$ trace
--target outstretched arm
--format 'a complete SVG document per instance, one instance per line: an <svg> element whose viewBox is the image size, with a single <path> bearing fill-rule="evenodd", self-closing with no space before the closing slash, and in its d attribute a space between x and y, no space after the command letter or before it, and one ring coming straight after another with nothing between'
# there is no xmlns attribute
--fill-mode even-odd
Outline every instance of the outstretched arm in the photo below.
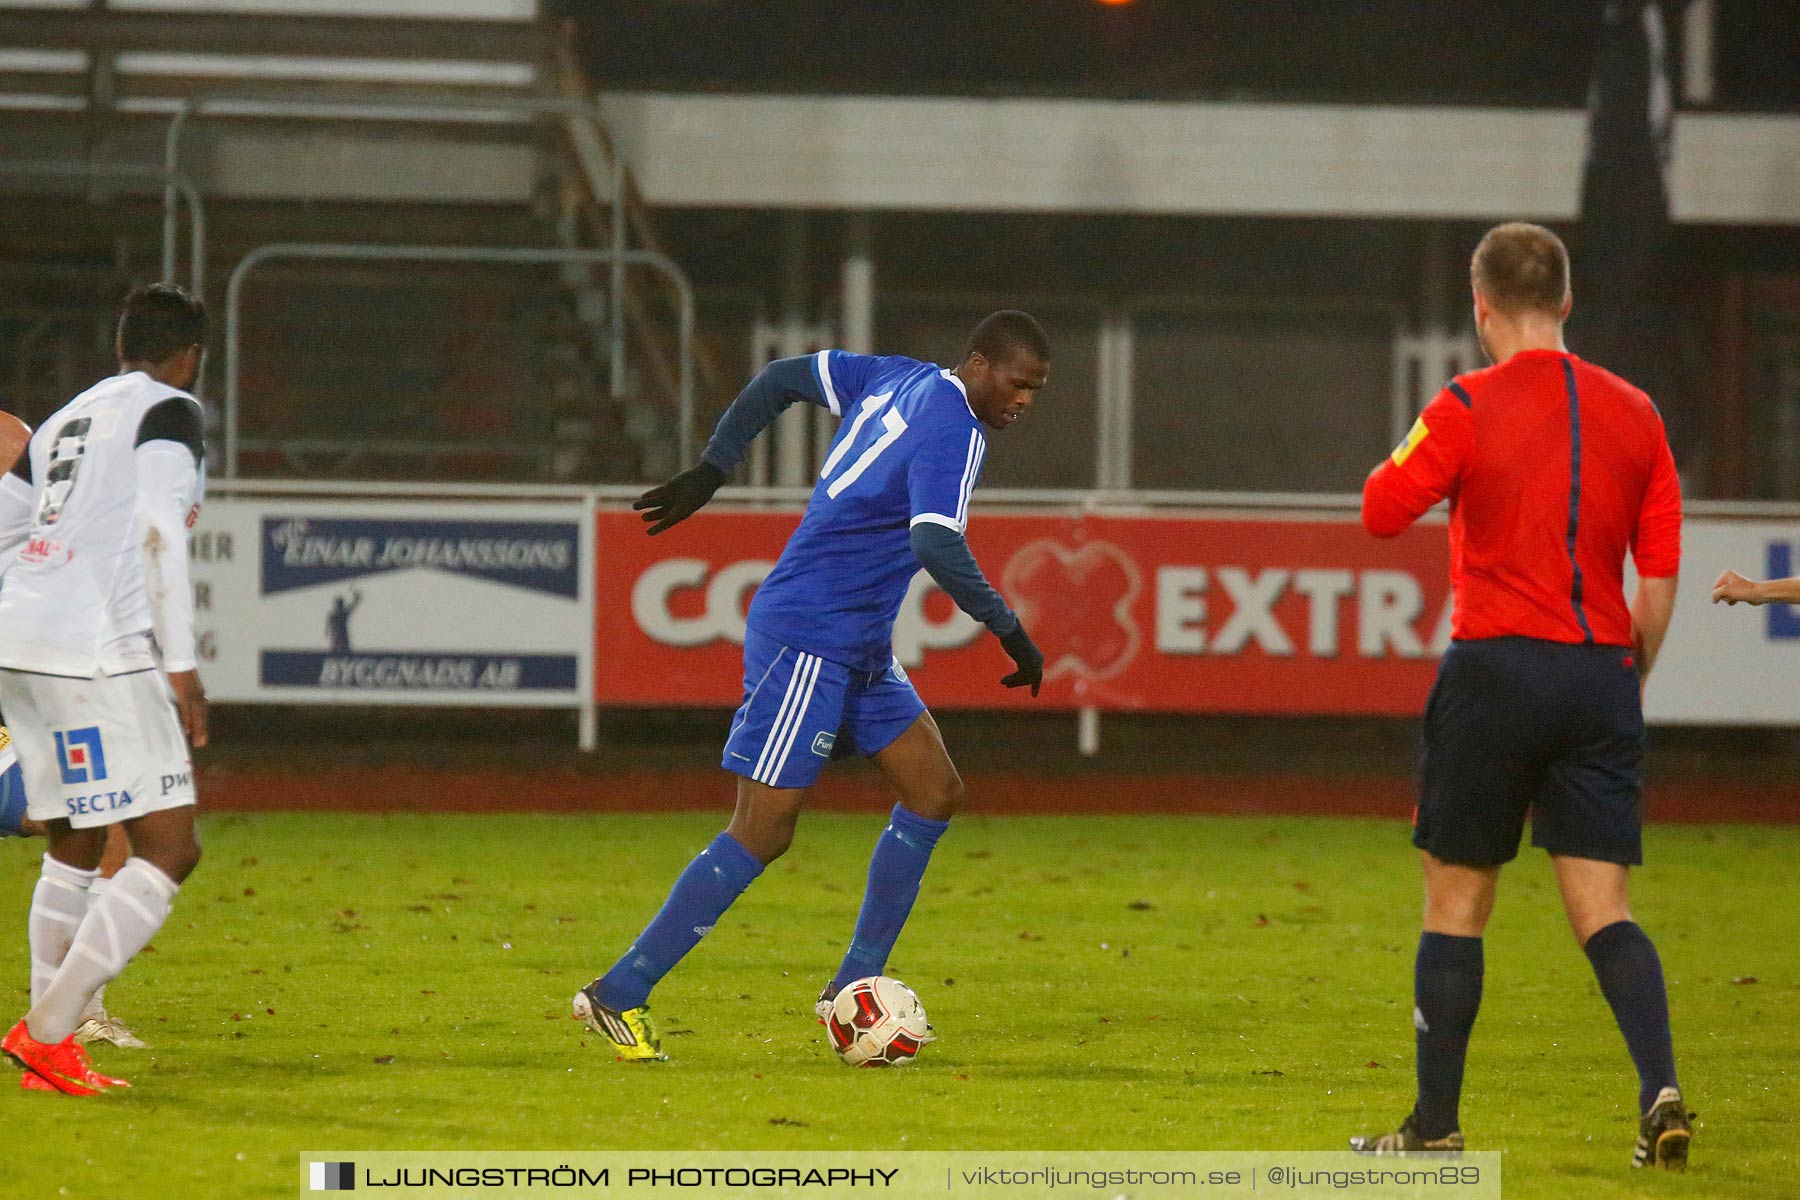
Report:
<svg viewBox="0 0 1800 1200"><path fill-rule="evenodd" d="M745 456L752 442L790 405L799 401L811 402L841 416L840 385L855 386L875 359L834 351L824 351L811 355L772 361L746 385L720 419L698 463L662 485L643 494L632 506L643 514L650 535L658 534L692 515L708 501Z"/></svg>
<svg viewBox="0 0 1800 1200"><path fill-rule="evenodd" d="M795 402L809 402L839 413L834 394L826 393L819 354L772 361L747 384L722 416L700 458L727 474L740 463L755 437L770 426L785 409Z"/></svg>
<svg viewBox="0 0 1800 1200"><path fill-rule="evenodd" d="M1732 570L1726 570L1720 575L1712 590L1713 603L1723 602L1729 605L1744 603L1758 606L1771 603L1800 604L1800 577L1754 581Z"/></svg>

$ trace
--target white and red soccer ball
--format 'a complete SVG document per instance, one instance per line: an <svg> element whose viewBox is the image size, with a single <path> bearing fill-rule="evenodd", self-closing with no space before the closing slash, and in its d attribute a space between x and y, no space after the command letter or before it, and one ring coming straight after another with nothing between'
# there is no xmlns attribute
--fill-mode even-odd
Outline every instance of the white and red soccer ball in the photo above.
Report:
<svg viewBox="0 0 1800 1200"><path fill-rule="evenodd" d="M828 1039L844 1063L857 1067L880 1067L900 1065L913 1059L932 1036L926 1013L917 995L905 983L883 976L858 979L845 985L836 995L825 1023Z"/></svg>

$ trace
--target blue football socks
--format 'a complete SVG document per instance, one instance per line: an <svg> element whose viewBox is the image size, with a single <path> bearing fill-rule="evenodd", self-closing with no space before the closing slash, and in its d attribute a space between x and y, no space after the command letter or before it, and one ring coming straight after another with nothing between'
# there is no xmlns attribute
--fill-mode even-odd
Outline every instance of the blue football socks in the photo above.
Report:
<svg viewBox="0 0 1800 1200"><path fill-rule="evenodd" d="M880 975L916 900L931 853L949 822L929 819L896 804L873 853L863 903L849 949L830 986L833 993L854 979Z"/></svg>
<svg viewBox="0 0 1800 1200"><path fill-rule="evenodd" d="M1468 1044L1480 1003L1484 974L1483 939L1425 932L1421 936L1415 962L1415 1005L1417 1101L1413 1116L1419 1133L1429 1139L1438 1139L1460 1129L1458 1110Z"/></svg>
<svg viewBox="0 0 1800 1200"><path fill-rule="evenodd" d="M599 1002L617 1012L644 1005L653 987L711 930L721 916L763 870L764 865L729 833L720 833L682 872L661 909L627 952L599 981Z"/></svg>
<svg viewBox="0 0 1800 1200"><path fill-rule="evenodd" d="M1647 1113L1662 1087L1677 1087L1670 1021L1663 970L1653 943L1634 921L1618 921L1592 934L1584 946L1603 992L1612 1009L1640 1077L1639 1113Z"/></svg>

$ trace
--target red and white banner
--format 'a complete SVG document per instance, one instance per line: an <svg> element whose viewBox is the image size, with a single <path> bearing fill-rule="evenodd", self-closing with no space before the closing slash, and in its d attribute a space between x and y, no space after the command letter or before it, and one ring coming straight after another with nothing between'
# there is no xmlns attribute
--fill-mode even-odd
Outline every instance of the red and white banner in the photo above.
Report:
<svg viewBox="0 0 1800 1200"><path fill-rule="evenodd" d="M1353 514L1308 519L1179 515L1123 516L985 512L972 523L969 541L985 571L1020 613L1048 661L1041 698L997 684L1012 666L997 642L919 573L896 620L894 648L928 705L946 708L1082 707L1163 712L1418 715L1449 634L1448 554L1443 526L1429 523L1388 542L1368 537ZM663 536L648 539L636 514L601 512L598 519L595 691L600 704L734 706L741 698L741 645L748 602L797 523L798 513L702 512Z"/></svg>

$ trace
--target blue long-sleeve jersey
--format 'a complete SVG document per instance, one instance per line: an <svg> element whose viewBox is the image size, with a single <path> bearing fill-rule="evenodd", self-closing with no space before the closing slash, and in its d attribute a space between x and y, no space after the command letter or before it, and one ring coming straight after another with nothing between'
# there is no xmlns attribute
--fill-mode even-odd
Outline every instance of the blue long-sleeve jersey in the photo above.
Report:
<svg viewBox="0 0 1800 1200"><path fill-rule="evenodd" d="M833 350L770 364L726 411L702 457L726 472L738 465L750 442L787 404L804 399L843 418L800 525L754 598L747 618L751 627L785 645L868 672L884 670L892 660L892 626L913 574L923 564L960 606L1001 636L1017 628L1017 618L983 578L964 540L970 497L979 479L987 442L959 378L935 365L899 356L874 357Z"/></svg>

